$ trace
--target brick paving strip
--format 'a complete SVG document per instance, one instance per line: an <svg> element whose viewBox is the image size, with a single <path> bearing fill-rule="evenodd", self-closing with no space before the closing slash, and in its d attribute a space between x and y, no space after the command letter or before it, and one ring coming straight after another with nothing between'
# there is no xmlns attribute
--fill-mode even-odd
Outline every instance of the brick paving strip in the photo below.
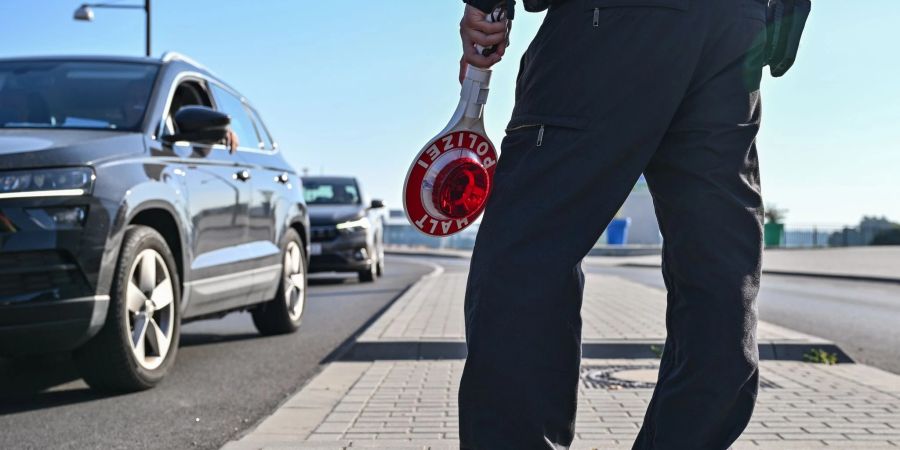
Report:
<svg viewBox="0 0 900 450"><path fill-rule="evenodd" d="M450 271L422 279L400 298L358 338L354 346L248 434L224 447L229 450L271 448L323 449L365 448L414 449L458 449L456 397L465 349L462 305L467 273ZM810 449L827 448L900 449L900 377L862 364L844 363L832 366L800 362L802 353L813 348L840 352L831 342L766 323L760 324L762 390L753 420L734 448ZM630 449L649 399L658 363L650 347L664 342L665 292L612 276L588 274L583 311L585 347L575 449Z"/></svg>

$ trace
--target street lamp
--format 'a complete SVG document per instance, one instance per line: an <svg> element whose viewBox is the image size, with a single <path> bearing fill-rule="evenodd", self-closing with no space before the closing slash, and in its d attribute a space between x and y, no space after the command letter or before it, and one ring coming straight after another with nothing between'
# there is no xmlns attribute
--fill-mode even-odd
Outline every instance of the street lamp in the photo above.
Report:
<svg viewBox="0 0 900 450"><path fill-rule="evenodd" d="M93 21L94 17L93 8L126 9L144 9L146 20L145 53L147 57L151 57L151 0L145 0L143 5L125 5L104 3L82 4L75 12L73 18L80 21Z"/></svg>

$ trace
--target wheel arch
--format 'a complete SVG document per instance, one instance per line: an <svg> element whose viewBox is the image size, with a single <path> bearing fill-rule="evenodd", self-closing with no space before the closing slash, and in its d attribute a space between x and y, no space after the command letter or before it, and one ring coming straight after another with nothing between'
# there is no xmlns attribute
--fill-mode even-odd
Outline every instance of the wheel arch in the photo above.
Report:
<svg viewBox="0 0 900 450"><path fill-rule="evenodd" d="M172 252L176 263L179 281L183 286L185 282L186 266L186 258L184 234L177 218L171 211L164 207L157 205L149 205L136 211L126 225L140 225L149 227L160 233Z"/></svg>
<svg viewBox="0 0 900 450"><path fill-rule="evenodd" d="M109 198L110 203L115 202L116 206L109 207L111 217L109 233L106 240L98 290L102 293L111 293L113 275L118 264L123 237L128 226L137 224L151 227L163 234L176 259L179 279L183 285L190 280L191 240L191 224L182 205L187 201L179 187L168 182L145 181L128 186L127 190ZM173 222L175 234L171 232Z"/></svg>
<svg viewBox="0 0 900 450"><path fill-rule="evenodd" d="M309 257L309 242L308 225L298 218L290 222L289 227L297 232L300 236L303 246L304 254L308 261Z"/></svg>

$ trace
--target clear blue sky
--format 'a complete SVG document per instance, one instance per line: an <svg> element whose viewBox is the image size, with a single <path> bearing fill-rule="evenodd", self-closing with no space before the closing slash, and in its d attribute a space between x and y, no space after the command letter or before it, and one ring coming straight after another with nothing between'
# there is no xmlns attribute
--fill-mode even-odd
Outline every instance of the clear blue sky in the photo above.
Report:
<svg viewBox="0 0 900 450"><path fill-rule="evenodd" d="M289 160L299 169L361 176L373 194L399 208L403 179L412 158L423 144L445 125L457 102L458 23L463 4L456 0L348 0L342 1L282 0L236 1L216 0L157 0L154 5L154 54L173 49L196 58L241 91L258 107ZM836 225L856 223L863 214L886 215L900 221L900 60L897 48L900 38L900 0L814 0L814 11L797 66L786 78L764 82L764 126L760 140L764 193L768 201L790 210L787 222L797 225L815 224ZM137 11L97 10L94 23L75 22L71 18L79 0L1 0L0 5L0 56L47 54L107 54L140 55L143 51L143 16ZM518 59L543 17L519 11L507 59L496 68L487 113L487 128L498 144L512 107L513 84Z"/></svg>

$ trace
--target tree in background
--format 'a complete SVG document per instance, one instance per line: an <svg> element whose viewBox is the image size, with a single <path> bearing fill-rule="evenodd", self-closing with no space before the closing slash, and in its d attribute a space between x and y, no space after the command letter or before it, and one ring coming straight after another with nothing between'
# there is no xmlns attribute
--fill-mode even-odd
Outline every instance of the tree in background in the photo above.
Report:
<svg viewBox="0 0 900 450"><path fill-rule="evenodd" d="M829 240L829 246L854 246L877 245L900 245L900 240L896 239L900 229L900 225L891 221L884 217L864 216L859 225L855 227L845 227L843 230L833 233Z"/></svg>
<svg viewBox="0 0 900 450"><path fill-rule="evenodd" d="M900 245L900 225L888 230L885 230L876 235L872 241L871 245L880 246L896 245Z"/></svg>
<svg viewBox="0 0 900 450"><path fill-rule="evenodd" d="M778 208L773 204L766 205L764 214L766 221L764 228L764 240L766 247L778 247L784 244L784 220L788 210Z"/></svg>

